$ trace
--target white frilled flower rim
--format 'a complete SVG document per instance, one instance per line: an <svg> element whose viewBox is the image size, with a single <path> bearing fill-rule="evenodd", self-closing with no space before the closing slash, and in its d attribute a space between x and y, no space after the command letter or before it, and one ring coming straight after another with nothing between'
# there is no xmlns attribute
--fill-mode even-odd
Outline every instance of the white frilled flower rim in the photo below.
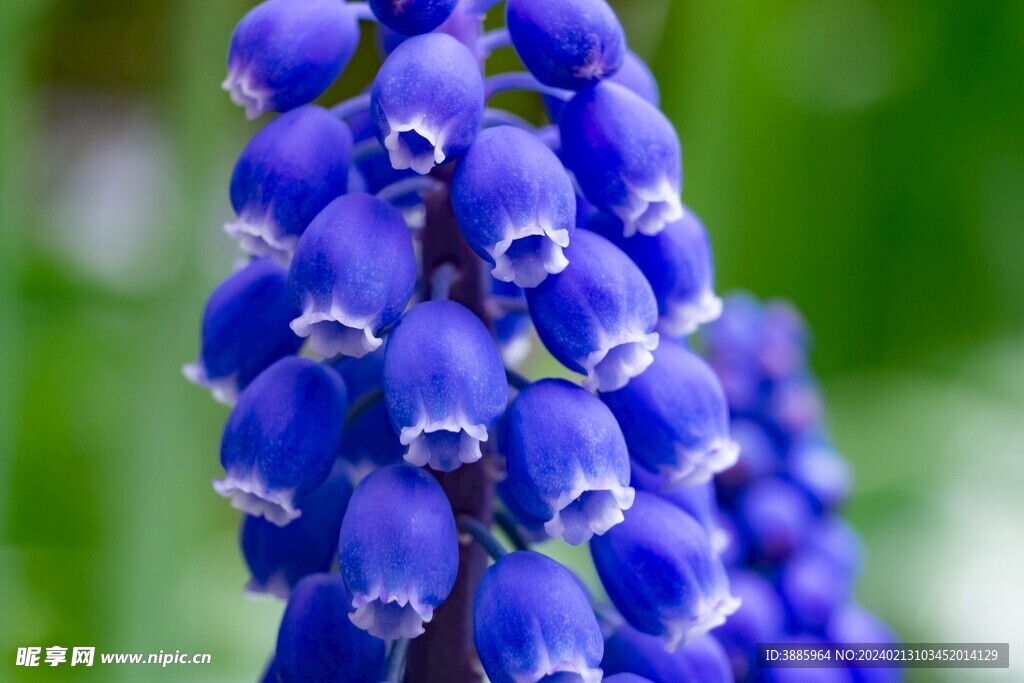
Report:
<svg viewBox="0 0 1024 683"><path fill-rule="evenodd" d="M301 511L293 507L294 489L271 490L259 478L255 471L241 476L231 470L224 478L213 481L213 487L219 495L230 498L234 508L256 517L264 517L276 526L283 527L301 516Z"/></svg>
<svg viewBox="0 0 1024 683"><path fill-rule="evenodd" d="M520 287L529 288L537 286L550 274L558 274L566 268L569 262L562 252L570 243L569 231L565 229L557 229L549 225L539 223L515 228L509 227L506 238L496 243L488 252L495 264L492 273L495 278L504 282L511 282ZM539 244L537 249L510 256L509 251L515 242L531 237L540 237Z"/></svg>
<svg viewBox="0 0 1024 683"><path fill-rule="evenodd" d="M609 392L621 389L634 377L638 376L648 368L654 360L652 352L657 348L659 341L659 333L631 332L624 332L616 337L605 340L599 349L590 354L579 363L588 374L582 383L585 388L591 391Z"/></svg>
<svg viewBox="0 0 1024 683"><path fill-rule="evenodd" d="M403 590L392 593L382 590L366 594L358 593L354 595L352 602L353 612L348 616L353 624L372 635L385 640L394 640L400 638L414 638L424 633L424 623L429 623L433 615L433 607L421 603L416 595L411 590Z"/></svg>
<svg viewBox="0 0 1024 683"><path fill-rule="evenodd" d="M627 183L627 193L624 203L611 208L623 224L625 237L630 237L638 232L644 235L652 236L658 234L666 225L682 219L684 211L677 187L665 177L653 187L637 187Z"/></svg>
<svg viewBox="0 0 1024 683"><path fill-rule="evenodd" d="M430 172L434 166L444 163L446 156L444 151L445 133L439 126L430 126L426 120L426 114L416 119L401 123L396 123L388 119L389 131L384 140L384 146L388 153L392 167L396 170L411 169L420 174L424 175ZM418 154L414 153L402 135L404 133L414 133L427 142L432 147L430 151Z"/></svg>
<svg viewBox="0 0 1024 683"><path fill-rule="evenodd" d="M205 365L200 359L195 362L183 366L182 373L189 381L198 386L209 389L214 399L220 403L230 406L234 406L240 393L238 387L237 372L228 376L212 379L209 376Z"/></svg>
<svg viewBox="0 0 1024 683"><path fill-rule="evenodd" d="M707 632L725 623L727 618L738 610L742 601L726 592L719 596L704 598L699 601L691 617L665 624L666 630L663 635L665 642L665 649L670 652L676 651L679 647L683 647L694 638Z"/></svg>
<svg viewBox="0 0 1024 683"><path fill-rule="evenodd" d="M401 444L409 447L403 459L410 464L421 467L428 465L435 470L449 472L464 464L470 464L479 460L482 456L480 443L488 440L486 425L471 423L464 415L456 415L443 420L429 421L424 417L421 421L414 425L402 428L399 436Z"/></svg>
<svg viewBox="0 0 1024 683"><path fill-rule="evenodd" d="M272 210L268 209L263 217L256 217L244 212L237 220L224 225L225 232L232 238L237 240L243 251L254 256L269 256L283 266L288 267L299 239L298 235L286 234L272 217Z"/></svg>
<svg viewBox="0 0 1024 683"><path fill-rule="evenodd" d="M577 546L588 541L595 535L602 535L625 518L622 512L631 508L635 499L635 489L621 485L612 477L604 477L590 481L580 470L572 488L559 497L552 506L554 510L552 518L544 523L545 531L554 538L560 537L571 545Z"/></svg>
<svg viewBox="0 0 1024 683"><path fill-rule="evenodd" d="M663 479L666 490L706 483L716 474L727 469L736 463L740 454L740 447L738 443L727 438L718 438L711 441L706 448L696 449L687 449L677 445L675 449L676 461L673 465L662 465L658 468Z"/></svg>
<svg viewBox="0 0 1024 683"><path fill-rule="evenodd" d="M258 117L263 113L271 109L273 92L267 89L256 87L251 81L248 72L242 72L237 68L231 68L227 77L221 85L222 89L228 92L233 103L244 108L247 119L252 120Z"/></svg>
<svg viewBox="0 0 1024 683"><path fill-rule="evenodd" d="M686 336L696 331L700 326L717 320L721 315L723 308L722 300L709 288L705 288L695 300L684 302L668 303L666 313L659 318L657 329L669 336L674 337Z"/></svg>
<svg viewBox="0 0 1024 683"><path fill-rule="evenodd" d="M350 315L336 300L327 310L320 310L310 298L304 307L302 314L290 323L290 327L298 337L309 338L310 350L326 358L333 358L341 355L360 358L378 349L384 341L374 333L375 321L363 317Z"/></svg>

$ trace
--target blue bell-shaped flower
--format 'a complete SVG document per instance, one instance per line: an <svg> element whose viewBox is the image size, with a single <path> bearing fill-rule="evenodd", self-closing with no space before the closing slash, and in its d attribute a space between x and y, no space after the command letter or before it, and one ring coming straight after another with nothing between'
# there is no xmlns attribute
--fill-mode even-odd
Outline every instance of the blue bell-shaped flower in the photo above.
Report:
<svg viewBox="0 0 1024 683"><path fill-rule="evenodd" d="M620 85L632 91L656 107L660 104L660 90L656 80L646 63L630 50L627 50L621 68L608 78L609 82ZM557 123L565 106L566 102L560 98L550 95L545 95L543 99L551 121Z"/></svg>
<svg viewBox="0 0 1024 683"><path fill-rule="evenodd" d="M715 483L710 480L703 483L674 487L667 485L663 478L657 474L634 462L631 468L631 483L636 490L653 493L675 505L686 512L700 523L708 534L714 549L719 553L729 544L730 538L721 525L721 514L716 500Z"/></svg>
<svg viewBox="0 0 1024 683"><path fill-rule="evenodd" d="M337 550L336 541L352 489L341 468L336 467L328 479L301 500L302 516L284 527L280 527L261 517L246 515L243 520L241 535L241 547L252 578L246 587L248 593L266 593L285 599L300 579L308 575L330 570Z"/></svg>
<svg viewBox="0 0 1024 683"><path fill-rule="evenodd" d="M623 86L605 82L577 94L565 108L559 120L562 137L562 157L575 175L588 200L599 208L618 217L623 223L626 237L635 234L656 235L667 224L680 220L684 214L681 201L682 167L680 143L672 124L656 107Z"/></svg>
<svg viewBox="0 0 1024 683"><path fill-rule="evenodd" d="M303 342L287 325L295 314L287 289L287 272L270 259L255 259L223 281L211 294L203 314L199 360L184 367L184 375L197 385L208 387L216 400L233 406L239 393L261 372L280 358L297 353Z"/></svg>
<svg viewBox="0 0 1024 683"><path fill-rule="evenodd" d="M214 481L214 488L221 495L232 499L233 506L255 516L263 516L278 526L284 526L301 515L297 502L320 485L329 475L340 446L347 401L345 384L333 369L305 358L288 357L278 361L258 376L242 393L225 426L221 444L221 463L226 471L224 479Z"/></svg>
<svg viewBox="0 0 1024 683"><path fill-rule="evenodd" d="M370 0L369 5L376 18L384 25L394 31L407 36L418 35L432 31L447 20L458 4L458 0Z"/></svg>
<svg viewBox="0 0 1024 683"><path fill-rule="evenodd" d="M339 558L342 576L352 597L352 622L380 639L413 638L423 633L423 623L431 620L434 611L448 596L455 582L459 559L458 536L451 506L439 483L426 471L406 465L391 465L377 470L365 477L355 489L342 524L339 543Z"/></svg>
<svg viewBox="0 0 1024 683"><path fill-rule="evenodd" d="M771 562L778 562L784 559L806 539L811 529L814 517L810 502L804 492L787 480L777 477L770 477L758 481L745 491L739 502L738 509L746 536L756 557Z"/></svg>
<svg viewBox="0 0 1024 683"><path fill-rule="evenodd" d="M545 521L545 530L553 537L561 537L573 546L584 543L595 534L602 534L623 519L623 512L633 504L634 492L630 485L630 464L626 443L611 411L592 394L564 380L541 380L521 391L510 407L506 420L505 448L509 489L523 508L531 514Z"/></svg>
<svg viewBox="0 0 1024 683"><path fill-rule="evenodd" d="M621 676L640 676L655 682L688 683L733 683L733 678L726 652L716 639L707 634L694 637L687 645L672 652L666 651L663 640L636 630L627 624L622 624L605 643L605 652L601 667L609 676L604 681L614 680Z"/></svg>
<svg viewBox="0 0 1024 683"><path fill-rule="evenodd" d="M481 131L457 167L452 184L452 206L460 228L467 241L480 256L494 265L492 273L497 279L525 287L534 287L550 274L562 272L568 263L563 254L575 226L576 200L572 182L554 152L528 132L508 126L499 126Z"/></svg>
<svg viewBox="0 0 1024 683"><path fill-rule="evenodd" d="M659 472L669 486L688 485L705 482L714 474L723 470L735 463L739 449L729 437L728 407L721 387L715 374L702 359L678 342L665 339L654 355L654 362L648 370L620 390L602 394L602 398L616 416L622 428L633 458L649 469Z"/></svg>
<svg viewBox="0 0 1024 683"><path fill-rule="evenodd" d="M714 294L714 276L709 241L703 225L691 211L685 210L683 219L667 224L663 230L653 237L628 238L623 236L621 222L604 214L599 214L588 223L587 227L606 237L622 249L643 271L657 298L659 310L658 332L670 337L680 337L691 334L700 326L718 318L722 310L722 300Z"/></svg>
<svg viewBox="0 0 1024 683"><path fill-rule="evenodd" d="M622 27L614 12L605 0L562 0L555 2L544 0L509 0L507 4L506 21L514 47L525 65L538 80L549 86L579 90L614 74L622 65L626 49L626 42Z"/></svg>
<svg viewBox="0 0 1024 683"><path fill-rule="evenodd" d="M348 597L344 583L338 574L315 574L302 579L295 587L283 616L278 634L274 668L279 681L283 683L364 683L381 679L385 659L385 643L358 628L349 620Z"/></svg>
<svg viewBox="0 0 1024 683"><path fill-rule="evenodd" d="M254 136L242 153L234 169L231 181L231 203L239 219L225 225L226 233L240 241L243 250L258 255L270 255L287 264L300 236L317 214L329 203L347 190L352 151L352 135L347 125L322 108L311 105L287 113L275 119Z"/></svg>
<svg viewBox="0 0 1024 683"><path fill-rule="evenodd" d="M480 445L505 409L508 390L506 375L495 342L479 318L460 304L450 301L430 301L418 304L405 314L390 335L386 351L383 380L384 393L392 424L403 445L409 446L405 461L418 466L427 465L440 471L452 471L463 464L475 462L481 457Z"/></svg>
<svg viewBox="0 0 1024 683"><path fill-rule="evenodd" d="M593 683L600 681L603 675L599 666L603 652L603 642L600 629L586 593L571 572L554 560L535 552L519 551L503 557L487 570L476 592L473 617L474 639L484 670L492 683L514 683L543 680L547 676L563 674L571 680Z"/></svg>
<svg viewBox="0 0 1024 683"><path fill-rule="evenodd" d="M401 316L415 288L417 273L412 239L401 213L388 203L367 194L350 194L337 198L320 212L303 235L296 249L289 275L289 283L294 303L302 312L290 325L299 336L309 337L311 350L326 357L345 355L360 357L378 348L384 342L378 335Z"/></svg>
<svg viewBox="0 0 1024 683"><path fill-rule="evenodd" d="M657 304L650 286L639 269L626 255L607 240L590 231L577 231L565 253L570 263L562 273L550 275L538 286L526 291L530 314L541 340L554 357L571 370L587 375L582 385L591 390L614 391L645 371L653 359L651 352L658 346L658 335L653 331L657 321Z"/></svg>
<svg viewBox="0 0 1024 683"><path fill-rule="evenodd" d="M633 627L647 634L661 636L670 651L719 625L739 607L739 601L731 595L725 570L705 531L696 520L672 504L652 494L640 491L622 523L590 541L590 547L598 574L613 603Z"/></svg>
<svg viewBox="0 0 1024 683"><path fill-rule="evenodd" d="M335 81L354 53L360 38L357 15L350 3L333 0L267 0L251 10L237 26L231 40L228 62L228 76L222 86L230 95L234 103L245 108L248 118L252 119L267 111L286 111L310 102L321 94Z"/></svg>
<svg viewBox="0 0 1024 683"><path fill-rule="evenodd" d="M375 79L371 93L371 111L380 141L389 153L392 165L396 169L410 168L425 175L435 166L459 157L468 149L478 131L484 107L483 81L478 62L464 45L451 36L440 33L430 33L408 39L399 45L386 59Z"/></svg>

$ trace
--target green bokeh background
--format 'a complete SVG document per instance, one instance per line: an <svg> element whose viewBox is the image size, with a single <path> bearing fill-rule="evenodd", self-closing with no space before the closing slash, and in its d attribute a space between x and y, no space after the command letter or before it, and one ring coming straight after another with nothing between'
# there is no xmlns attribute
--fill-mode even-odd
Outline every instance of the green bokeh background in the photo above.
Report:
<svg viewBox="0 0 1024 683"><path fill-rule="evenodd" d="M911 641L1009 641L1017 663L1024 652L1024 502L1024 4L1017 0L950 2L935 0L781 0L777 2L625 0L616 3L634 49L651 62L662 86L665 110L680 130L685 154L685 201L704 218L714 242L721 291L739 288L795 301L815 329L814 363L824 381L836 442L855 467L859 487L848 513L865 537L869 557L858 595ZM207 292L230 267L235 254L218 226L230 216L226 185L234 157L254 130L219 89L230 30L249 5L240 0L2 0L0 18L0 680L253 681L272 646L280 605L242 598L245 572L236 547L237 514L210 489L225 410L182 379L179 366L195 357L198 317ZM15 669L15 649L27 645L95 646L98 651L212 652L209 667ZM372 41L365 40L357 60L328 100L359 91L374 68ZM1021 681L1020 666L1009 672L926 672L912 681ZM526 112L537 103L521 97L506 102Z"/></svg>

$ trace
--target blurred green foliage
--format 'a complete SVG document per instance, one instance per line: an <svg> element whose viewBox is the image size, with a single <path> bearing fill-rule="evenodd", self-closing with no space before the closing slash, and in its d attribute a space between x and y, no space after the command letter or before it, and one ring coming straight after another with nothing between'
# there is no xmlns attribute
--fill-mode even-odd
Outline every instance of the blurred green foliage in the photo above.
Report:
<svg viewBox="0 0 1024 683"><path fill-rule="evenodd" d="M850 513L866 536L870 558L861 596L912 640L986 638L1024 644L1020 626L995 604L1021 564L1019 550L958 568L945 537L976 547L1007 547L1023 516L1013 497L1023 484L1024 440L1020 431L1024 292L1024 3L1014 0L960 3L929 0L785 0L769 3L702 0L614 2L635 50L651 62L661 83L664 108L679 128L685 152L685 201L703 217L713 238L721 290L740 288L796 301L816 331L815 361L829 391L838 444L855 465L861 485ZM224 409L182 379L178 368L196 354L197 322L206 293L230 266L233 252L218 227L229 215L226 187L233 158L253 130L219 89L229 31L250 4L241 0L4 0L0 10L0 513L0 680L252 680L272 647L280 606L241 598L245 574L236 546L237 515L210 490ZM28 645L96 646L100 651L210 651L213 666L163 670L123 667L44 671L13 668L15 648ZM359 91L375 67L374 42L366 38L346 78L327 97L334 99ZM535 100L510 96L506 104L536 116ZM516 60L504 53L495 64L512 69Z"/></svg>

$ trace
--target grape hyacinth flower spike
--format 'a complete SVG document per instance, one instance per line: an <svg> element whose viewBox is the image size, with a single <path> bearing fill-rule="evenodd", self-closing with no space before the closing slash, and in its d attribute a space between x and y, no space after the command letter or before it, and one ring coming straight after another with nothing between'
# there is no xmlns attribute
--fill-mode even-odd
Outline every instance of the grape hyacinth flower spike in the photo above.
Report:
<svg viewBox="0 0 1024 683"><path fill-rule="evenodd" d="M640 491L622 523L590 541L590 547L599 576L612 601L629 624L641 632L663 637L667 649L673 650L692 638L720 625L739 607L739 601L731 595L724 566L712 547L707 533L696 520L670 503L652 494Z"/></svg>
<svg viewBox="0 0 1024 683"><path fill-rule="evenodd" d="M614 391L645 371L653 360L652 352L658 345L658 334L654 332L657 321L657 303L650 286L639 269L621 250L594 232L576 231L565 253L570 263L562 273L550 275L537 287L526 290L529 311L541 340L554 357L569 369L587 375L582 385L591 390Z"/></svg>
<svg viewBox="0 0 1024 683"><path fill-rule="evenodd" d="M535 287L549 275L561 272L568 263L563 252L575 227L576 200L572 182L555 154L532 134L509 126L498 126L481 132L458 165L452 184L452 207L463 235L476 252L494 265L492 274L501 281L512 282L521 287Z"/></svg>
<svg viewBox="0 0 1024 683"><path fill-rule="evenodd" d="M404 315L390 335L386 351L383 378L384 394L392 424L403 445L409 446L405 461L418 466L428 465L434 469L447 472L481 459L480 443L488 440L488 432L505 410L508 386L504 368L494 340L479 318L463 306L451 301L429 301L417 305Z"/></svg>
<svg viewBox="0 0 1024 683"><path fill-rule="evenodd" d="M660 473L669 487L701 483L735 463L738 456L738 447L729 437L728 407L720 383L711 368L694 353L678 342L667 340L661 343L648 370L620 390L602 394L602 398L616 416L623 430L632 457L649 469Z"/></svg>
<svg viewBox="0 0 1024 683"><path fill-rule="evenodd" d="M545 530L553 537L561 537L571 545L580 545L596 534L601 534L623 520L623 512L633 504L634 492L630 485L630 464L626 443L611 411L594 395L563 380L541 380L521 391L511 406L507 417L505 446L509 489L522 507L532 515L544 520Z"/></svg>
<svg viewBox="0 0 1024 683"><path fill-rule="evenodd" d="M343 381L330 367L300 357L289 357L278 361L258 376L241 395L226 424L221 445L221 463L227 472L224 479L214 481L214 488L221 495L232 499L233 506L255 516L263 516L278 526L284 526L301 515L298 502L327 478L340 447L347 396Z"/></svg>
<svg viewBox="0 0 1024 683"><path fill-rule="evenodd" d="M210 296L203 314L199 360L184 367L184 375L195 384L209 388L215 400L233 406L238 395L258 374L280 358L297 353L303 341L291 331L288 325L294 314L287 288L287 272L270 259L255 259L223 281Z"/></svg>
<svg viewBox="0 0 1024 683"><path fill-rule="evenodd" d="M364 683L378 680L385 661L385 643L355 626L348 618L348 595L341 577L336 574L316 574L305 578L298 583L285 610L278 633L276 654L273 666L276 681L284 683Z"/></svg>
<svg viewBox="0 0 1024 683"><path fill-rule="evenodd" d="M508 0L506 12L507 25L514 47L525 65L539 81L549 86L579 90L610 76L621 67L625 53L625 38L621 24L610 6L603 0Z"/></svg>
<svg viewBox="0 0 1024 683"><path fill-rule="evenodd" d="M377 19L390 29L404 35L411 36L430 32L446 21L455 9L459 0L369 0L369 6Z"/></svg>
<svg viewBox="0 0 1024 683"><path fill-rule="evenodd" d="M535 552L519 551L503 557L488 569L476 592L473 615L474 640L484 669L492 683L509 683L534 682L562 673L570 680L596 683L603 677L599 666L603 653L603 642L600 629L587 595L573 574L554 560Z"/></svg>
<svg viewBox="0 0 1024 683"><path fill-rule="evenodd" d="M281 115L256 134L243 151L232 173L230 197L238 219L224 226L228 235L239 240L243 250L258 255L271 255L284 263L288 262L299 238L310 222L327 204L347 190L353 143L349 127L321 107L310 105Z"/></svg>
<svg viewBox="0 0 1024 683"><path fill-rule="evenodd" d="M247 117L253 119L267 111L287 111L312 101L326 90L337 78L354 54L359 38L357 15L351 4L337 0L267 0L250 11L237 26L231 40L228 62L228 77L221 86L229 92L234 103L245 108Z"/></svg>
<svg viewBox="0 0 1024 683"><path fill-rule="evenodd" d="M423 624L430 621L434 611L448 596L455 582L458 566L458 535L450 503L436 480L424 470L406 465L390 465L371 473L356 487L341 527L339 549L341 572L352 599L351 622L380 639L413 638L423 633Z"/></svg>
<svg viewBox="0 0 1024 683"><path fill-rule="evenodd" d="M326 357L341 355L360 357L382 346L381 331L399 318L412 295L416 284L416 263L412 240L407 226L400 212L388 203L367 194L348 194L334 200L317 215L299 241L289 275L289 283L294 303L303 312L290 323L292 328L300 337L309 337L311 350Z"/></svg>
<svg viewBox="0 0 1024 683"><path fill-rule="evenodd" d="M400 170L410 168L421 174L426 174L435 166L459 157L468 149L478 131L484 108L483 82L479 65L467 48L453 37L438 32L409 38L398 46L386 59L375 79L371 92L371 112L380 142L388 152L393 167Z"/></svg>
<svg viewBox="0 0 1024 683"><path fill-rule="evenodd" d="M562 157L575 175L588 200L597 207L618 217L623 223L625 237L638 233L655 236L667 224L681 219L684 214L680 197L682 181L682 165L679 139L671 123L656 107L628 89L614 83L604 82L580 92L567 104L559 120L562 142Z"/></svg>
<svg viewBox="0 0 1024 683"><path fill-rule="evenodd" d="M587 227L604 236L621 248L641 269L651 285L658 302L659 316L658 331L669 337L681 337L691 334L701 325L714 321L721 315L722 301L714 292L714 273L709 242L704 226L691 211L685 210L683 217L677 221L666 225L663 230L653 237L628 238L623 235L621 222L603 214L598 214L588 222Z"/></svg>

